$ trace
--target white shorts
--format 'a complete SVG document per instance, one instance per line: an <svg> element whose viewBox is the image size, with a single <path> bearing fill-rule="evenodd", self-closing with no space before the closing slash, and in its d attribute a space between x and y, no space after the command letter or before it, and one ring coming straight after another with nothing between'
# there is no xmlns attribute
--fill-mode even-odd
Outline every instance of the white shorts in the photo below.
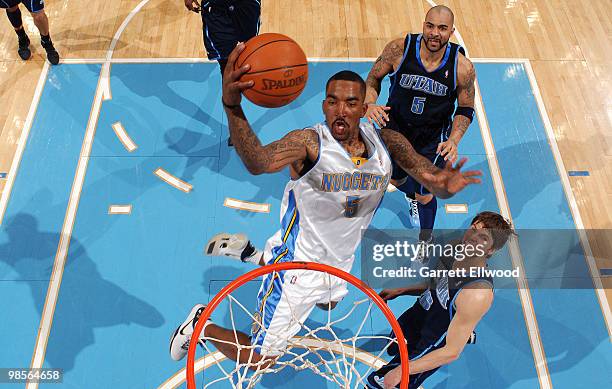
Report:
<svg viewBox="0 0 612 389"><path fill-rule="evenodd" d="M262 282L258 295L258 310L255 315L256 320L251 331L251 342L257 352L263 355L272 356L282 354L286 348L289 340L300 331L304 322L308 317L316 304L326 304L340 301L348 292L346 281L326 273L300 269L268 274Z"/></svg>

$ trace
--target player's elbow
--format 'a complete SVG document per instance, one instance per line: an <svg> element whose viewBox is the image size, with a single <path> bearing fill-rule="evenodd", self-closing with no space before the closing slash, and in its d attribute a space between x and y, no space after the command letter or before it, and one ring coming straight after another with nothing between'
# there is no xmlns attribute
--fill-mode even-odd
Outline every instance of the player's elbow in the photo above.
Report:
<svg viewBox="0 0 612 389"><path fill-rule="evenodd" d="M444 358L446 362L444 363L447 364L453 362L457 360L461 354L461 350L454 348L449 347L445 347L444 350Z"/></svg>
<svg viewBox="0 0 612 389"><path fill-rule="evenodd" d="M244 158L243 156L242 160L244 165L248 172L252 175L258 175L262 174L266 172L266 167L264 163L260 160L256 158Z"/></svg>
<svg viewBox="0 0 612 389"><path fill-rule="evenodd" d="M247 171L252 175L260 175L266 173L266 171L265 167L259 164L248 164L250 165L246 165Z"/></svg>

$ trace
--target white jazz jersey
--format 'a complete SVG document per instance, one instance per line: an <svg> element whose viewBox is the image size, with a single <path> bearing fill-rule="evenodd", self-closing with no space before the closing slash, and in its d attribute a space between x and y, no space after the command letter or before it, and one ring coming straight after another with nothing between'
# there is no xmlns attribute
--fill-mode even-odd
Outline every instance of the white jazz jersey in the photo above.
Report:
<svg viewBox="0 0 612 389"><path fill-rule="evenodd" d="M289 181L285 188L280 214L281 220L281 230L268 240L264 254L267 264L290 261L309 261L327 264L350 272L354 259L354 254L361 240L363 230L368 227L382 199L390 180L392 167L390 157L378 133L371 124L363 123L359 127L368 151L368 160L360 164L355 163L345 149L335 140L326 124L318 124L312 127L318 134L320 143L319 156L313 167L301 178Z"/></svg>

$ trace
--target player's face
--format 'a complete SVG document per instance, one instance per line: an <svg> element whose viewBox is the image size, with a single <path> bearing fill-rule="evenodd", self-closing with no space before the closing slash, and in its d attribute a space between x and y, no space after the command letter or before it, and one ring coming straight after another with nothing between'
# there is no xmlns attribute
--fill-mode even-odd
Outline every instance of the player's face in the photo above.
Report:
<svg viewBox="0 0 612 389"><path fill-rule="evenodd" d="M427 49L432 52L436 52L446 47L450 38L454 32L453 23L451 15L445 12L430 12L423 24L423 40Z"/></svg>
<svg viewBox="0 0 612 389"><path fill-rule="evenodd" d="M469 229L465 233L463 239L464 244L473 246L476 249L482 250L484 252L488 255L492 255L494 251L493 246L493 237L489 229L485 228L484 224L481 222L477 222L472 224Z"/></svg>
<svg viewBox="0 0 612 389"><path fill-rule="evenodd" d="M359 83L353 81L339 80L331 81L326 91L326 97L323 103L323 111L328 125L334 138L339 141L346 140L358 133L360 119L364 116L367 108L364 103L364 92Z"/></svg>

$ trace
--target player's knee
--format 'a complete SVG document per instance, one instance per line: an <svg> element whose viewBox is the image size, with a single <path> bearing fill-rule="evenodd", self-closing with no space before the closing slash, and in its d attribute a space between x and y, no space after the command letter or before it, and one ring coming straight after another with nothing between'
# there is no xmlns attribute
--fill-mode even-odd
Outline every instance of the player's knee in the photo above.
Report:
<svg viewBox="0 0 612 389"><path fill-rule="evenodd" d="M433 195L431 194L424 195L416 194L416 200L421 204L425 205L429 203L433 200Z"/></svg>
<svg viewBox="0 0 612 389"><path fill-rule="evenodd" d="M317 306L320 309L327 311L333 310L336 306L338 302L336 301L332 301L328 303L318 303Z"/></svg>
<svg viewBox="0 0 612 389"><path fill-rule="evenodd" d="M32 12L31 15L35 22L43 21L46 17L44 10L41 10L37 12Z"/></svg>

